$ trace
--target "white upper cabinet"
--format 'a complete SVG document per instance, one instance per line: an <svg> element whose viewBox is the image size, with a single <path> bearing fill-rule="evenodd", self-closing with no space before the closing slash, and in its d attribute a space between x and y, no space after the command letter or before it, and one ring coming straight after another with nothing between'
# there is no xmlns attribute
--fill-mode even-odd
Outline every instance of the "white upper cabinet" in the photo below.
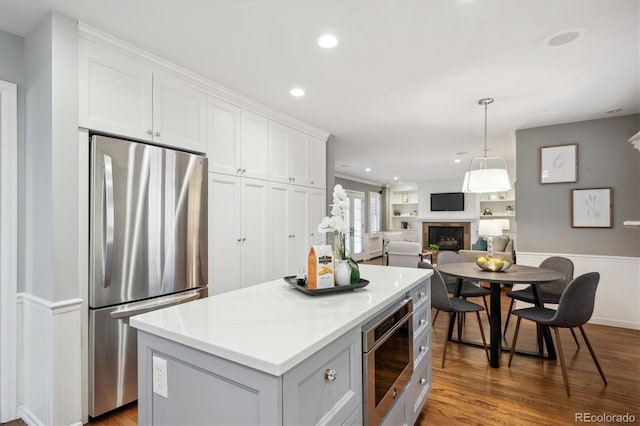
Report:
<svg viewBox="0 0 640 426"><path fill-rule="evenodd" d="M84 39L79 39L79 126L90 129L99 130L119 135L124 135L143 140L151 141L153 132L152 111L152 86L153 76L151 68L117 52L89 42Z"/></svg>
<svg viewBox="0 0 640 426"><path fill-rule="evenodd" d="M242 109L241 116L241 176L268 180L268 120L264 117Z"/></svg>
<svg viewBox="0 0 640 426"><path fill-rule="evenodd" d="M310 185L309 176L309 136L299 131L293 130L292 137L291 150L290 150L292 183L306 186Z"/></svg>
<svg viewBox="0 0 640 426"><path fill-rule="evenodd" d="M241 170L241 139L240 141L241 112L240 108L236 106L212 97L208 97L207 102L207 151L209 162L209 171L233 175L239 175Z"/></svg>
<svg viewBox="0 0 640 426"><path fill-rule="evenodd" d="M268 146L269 154L269 180L278 182L291 183L290 162L290 157L289 153L291 143L292 129L270 120L269 123Z"/></svg>
<svg viewBox="0 0 640 426"><path fill-rule="evenodd" d="M269 121L269 180L273 181L320 188L325 188L326 162L326 147L324 141L312 137L306 134L273 121Z"/></svg>
<svg viewBox="0 0 640 426"><path fill-rule="evenodd" d="M153 107L154 141L164 145L168 145L183 148L190 151L199 152L206 152L206 95L200 90L188 84L181 80L163 73L155 72L153 78Z"/></svg>
<svg viewBox="0 0 640 426"><path fill-rule="evenodd" d="M309 139L309 152L308 173L309 185L316 188L326 188L326 144L323 140L311 137Z"/></svg>
<svg viewBox="0 0 640 426"><path fill-rule="evenodd" d="M142 62L137 60L114 49L109 49L81 38L79 44L79 125L86 128L147 141L195 152L206 152L206 97L203 91L185 81L158 71Z"/></svg>

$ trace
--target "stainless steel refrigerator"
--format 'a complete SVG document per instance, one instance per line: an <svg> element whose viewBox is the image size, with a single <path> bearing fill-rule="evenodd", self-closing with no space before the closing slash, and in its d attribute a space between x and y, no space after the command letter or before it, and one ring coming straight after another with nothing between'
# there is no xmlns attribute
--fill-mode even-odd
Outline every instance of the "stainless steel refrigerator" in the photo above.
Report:
<svg viewBox="0 0 640 426"><path fill-rule="evenodd" d="M137 336L128 319L134 315L207 296L207 161L205 157L165 148L102 136L91 137L89 336L89 415L94 417L137 399Z"/></svg>

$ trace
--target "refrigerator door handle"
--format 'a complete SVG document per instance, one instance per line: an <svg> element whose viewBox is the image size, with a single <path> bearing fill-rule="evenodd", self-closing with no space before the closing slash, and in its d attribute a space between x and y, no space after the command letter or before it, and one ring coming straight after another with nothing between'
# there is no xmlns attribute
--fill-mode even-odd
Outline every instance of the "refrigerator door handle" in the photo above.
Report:
<svg viewBox="0 0 640 426"><path fill-rule="evenodd" d="M159 309L183 303L200 298L200 290L194 290L181 295L164 297L160 300L145 301L129 304L124 308L116 310L110 313L111 319L119 319L128 318L132 316Z"/></svg>
<svg viewBox="0 0 640 426"><path fill-rule="evenodd" d="M104 167L104 185L105 207L105 218L103 230L103 234L106 247L105 248L104 276L103 283L104 289L111 285L112 267L112 262L114 239L114 205L113 182L112 160L110 156L105 154L103 159Z"/></svg>

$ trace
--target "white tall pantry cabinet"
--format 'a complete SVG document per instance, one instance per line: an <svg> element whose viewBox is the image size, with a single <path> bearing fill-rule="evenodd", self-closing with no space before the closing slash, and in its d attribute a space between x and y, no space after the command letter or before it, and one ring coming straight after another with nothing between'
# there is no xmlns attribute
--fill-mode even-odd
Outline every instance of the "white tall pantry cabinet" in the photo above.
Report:
<svg viewBox="0 0 640 426"><path fill-rule="evenodd" d="M291 128L217 99L209 98L207 110L207 151L209 159L209 288L212 295L297 273L306 267L306 258L310 245L321 243L325 237L317 233L317 225L325 213L325 200L324 179L320 188L313 188L308 177L311 137ZM322 146L322 169L326 168L324 141L312 140ZM303 177L294 182L294 173ZM303 147L295 147L299 142ZM295 162L298 168L291 167Z"/></svg>
<svg viewBox="0 0 640 426"><path fill-rule="evenodd" d="M216 294L264 282L268 275L267 248L269 228L267 211L268 203L267 181L213 173L209 173L209 271L210 293Z"/></svg>

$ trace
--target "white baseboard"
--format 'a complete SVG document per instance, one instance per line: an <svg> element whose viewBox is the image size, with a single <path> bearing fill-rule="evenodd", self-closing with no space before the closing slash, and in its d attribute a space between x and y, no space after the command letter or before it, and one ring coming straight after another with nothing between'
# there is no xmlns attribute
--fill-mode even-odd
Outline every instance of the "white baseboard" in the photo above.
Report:
<svg viewBox="0 0 640 426"><path fill-rule="evenodd" d="M81 380L81 298L55 302L51 302L28 293L18 293L18 300L21 312L22 345L19 349L20 357L23 361L22 372L22 387L24 394L18 411L21 418L30 425L70 425L81 424L81 403L82 399Z"/></svg>
<svg viewBox="0 0 640 426"><path fill-rule="evenodd" d="M559 253L547 253L517 252L517 263L522 265L537 266L546 258L550 256L562 256L572 260L575 268L574 277L590 272L600 272L600 280L597 292L593 316L589 322L595 324L640 330L640 288L638 284L640 280L640 257L607 256Z"/></svg>

